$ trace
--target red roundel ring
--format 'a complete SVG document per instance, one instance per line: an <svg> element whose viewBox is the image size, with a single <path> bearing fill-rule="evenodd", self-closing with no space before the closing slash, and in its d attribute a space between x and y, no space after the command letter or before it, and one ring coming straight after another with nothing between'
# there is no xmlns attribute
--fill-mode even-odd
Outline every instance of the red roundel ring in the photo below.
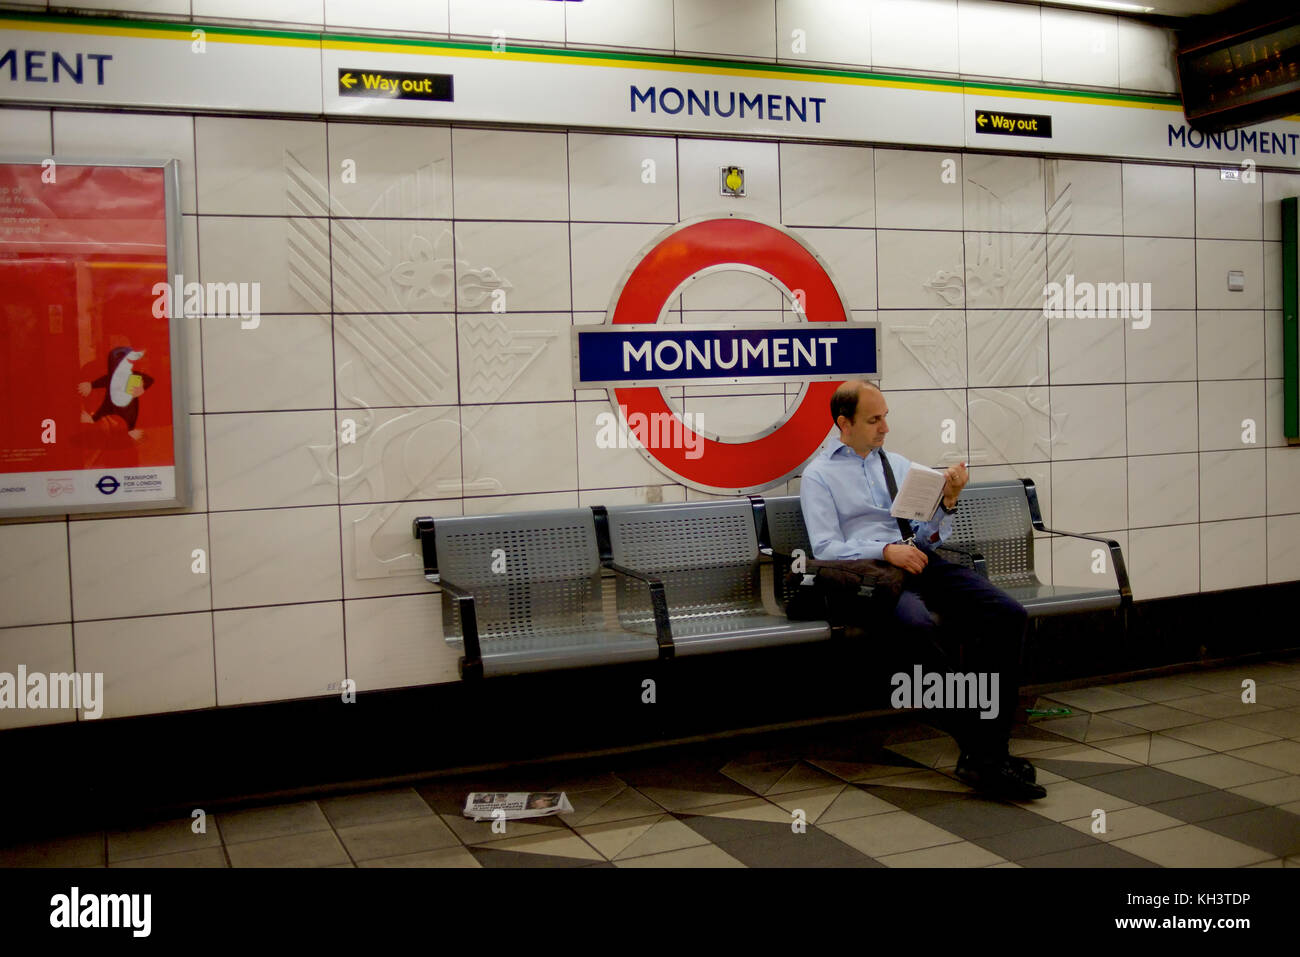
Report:
<svg viewBox="0 0 1300 957"><path fill-rule="evenodd" d="M807 247L787 231L756 220L732 216L691 221L678 226L648 250L630 272L611 307L607 323L656 323L666 301L688 278L712 266L743 265L772 276L791 290L805 290L804 312L808 322L848 322L849 314L827 269ZM794 474L818 449L829 431L829 402L838 382L809 382L800 403L777 429L750 442L724 442L693 434L690 444L703 451L695 458L686 458L687 448L651 448L644 451L689 486L710 492L744 492L764 489ZM629 416L635 413L674 415L659 387L626 387L610 389L615 406L625 407Z"/></svg>

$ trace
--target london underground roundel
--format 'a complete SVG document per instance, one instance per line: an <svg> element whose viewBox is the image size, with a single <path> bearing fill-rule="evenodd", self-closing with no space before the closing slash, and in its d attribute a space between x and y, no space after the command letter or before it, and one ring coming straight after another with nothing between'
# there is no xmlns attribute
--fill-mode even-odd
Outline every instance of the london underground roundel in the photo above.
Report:
<svg viewBox="0 0 1300 957"><path fill-rule="evenodd" d="M743 494L771 487L797 473L818 450L831 428L828 400L839 382L852 377L877 378L879 371L878 324L851 322L849 310L824 264L799 238L783 228L740 216L688 220L668 230L641 253L613 297L603 326L575 326L575 387L607 386L612 404L651 463L688 486L717 494ZM701 275L727 270L755 272L781 289L805 322L710 325L659 322L672 298ZM714 435L670 405L661 388L681 384L789 382L804 382L797 400L780 421L758 435L734 439ZM646 441L637 424L672 423L674 441Z"/></svg>

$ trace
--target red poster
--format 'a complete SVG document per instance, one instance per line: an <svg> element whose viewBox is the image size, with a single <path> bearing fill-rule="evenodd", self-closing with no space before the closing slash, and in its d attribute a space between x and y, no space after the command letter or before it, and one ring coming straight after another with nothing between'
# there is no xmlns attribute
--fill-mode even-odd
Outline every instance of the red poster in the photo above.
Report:
<svg viewBox="0 0 1300 957"><path fill-rule="evenodd" d="M171 323L158 295L169 276L168 194L175 167L58 165L0 163L0 408L0 515L178 504L176 429L179 419L174 393Z"/></svg>

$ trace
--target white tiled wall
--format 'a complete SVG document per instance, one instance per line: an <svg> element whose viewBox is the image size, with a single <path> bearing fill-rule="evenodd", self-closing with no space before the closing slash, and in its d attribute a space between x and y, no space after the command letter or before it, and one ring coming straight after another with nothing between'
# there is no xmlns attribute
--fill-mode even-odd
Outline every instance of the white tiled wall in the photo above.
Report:
<svg viewBox="0 0 1300 957"><path fill-rule="evenodd" d="M185 272L207 281L261 282L262 323L254 330L220 317L187 320L196 502L182 513L0 522L0 669L105 671L108 716L324 695L346 675L365 690L456 680L456 668L409 532L412 517L705 497L669 480L636 451L596 447L596 416L609 408L603 393L571 389L569 335L573 322L598 322L632 259L667 226L694 216L735 210L794 230L828 263L857 319L880 320L893 447L922 462L971 461L975 479L1032 476L1052 525L1120 539L1139 599L1300 579L1300 458L1281 438L1280 303L1264 284L1279 282L1278 200L1300 194L1300 174L1260 173L1257 185L1223 181L1214 169L862 147L603 134L6 109L0 121L19 152L178 158L182 168ZM879 67L957 72L979 59L963 45L996 15L1018 30L1039 23L1038 61L1004 66L1049 81L1114 85L1114 71L1160 88L1160 55L1148 32L1111 17L953 0L875 0L834 37L839 5L823 2L673 3L552 3L521 18L517 5L457 2L409 6L410 31L489 34L503 18L537 41L688 48L705 53L799 59L785 40L806 29L808 60L843 62L858 47ZM671 304L670 321L791 318L779 291L750 274L702 279ZM1122 320L1043 318L1043 283L1078 281L1151 283L1153 307L1146 329ZM757 432L783 415L795 390L781 385L680 389L674 398L722 433ZM1059 584L1095 582L1095 543L1043 540L1038 570ZM294 1L257 5L256 14L375 29L368 4ZM718 197L718 165L746 167L747 198ZM253 16L251 5L194 1L194 15ZM909 47L906 26L923 11L927 42ZM1063 73L1064 51L1079 41L1088 51ZM1226 272L1245 272L1246 291L1228 292ZM957 423L957 445L942 443L943 419Z"/></svg>
<svg viewBox="0 0 1300 957"><path fill-rule="evenodd" d="M508 43L598 48L913 73L1169 93L1175 93L1172 31L1110 14L995 0L583 0L579 3L544 0L266 0L80 0L78 10L210 21L239 22L343 33L354 31L470 40L501 39ZM36 9L61 6L44 0L9 0Z"/></svg>

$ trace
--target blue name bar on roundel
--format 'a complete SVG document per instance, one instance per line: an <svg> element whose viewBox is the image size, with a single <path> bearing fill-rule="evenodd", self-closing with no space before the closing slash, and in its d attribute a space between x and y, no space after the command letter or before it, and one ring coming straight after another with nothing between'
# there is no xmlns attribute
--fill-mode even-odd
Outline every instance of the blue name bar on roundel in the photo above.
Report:
<svg viewBox="0 0 1300 957"><path fill-rule="evenodd" d="M685 325L611 325L574 327L575 388L624 387L672 384L740 383L756 381L827 381L859 376L879 376L878 323L830 323L794 323L746 329Z"/></svg>

